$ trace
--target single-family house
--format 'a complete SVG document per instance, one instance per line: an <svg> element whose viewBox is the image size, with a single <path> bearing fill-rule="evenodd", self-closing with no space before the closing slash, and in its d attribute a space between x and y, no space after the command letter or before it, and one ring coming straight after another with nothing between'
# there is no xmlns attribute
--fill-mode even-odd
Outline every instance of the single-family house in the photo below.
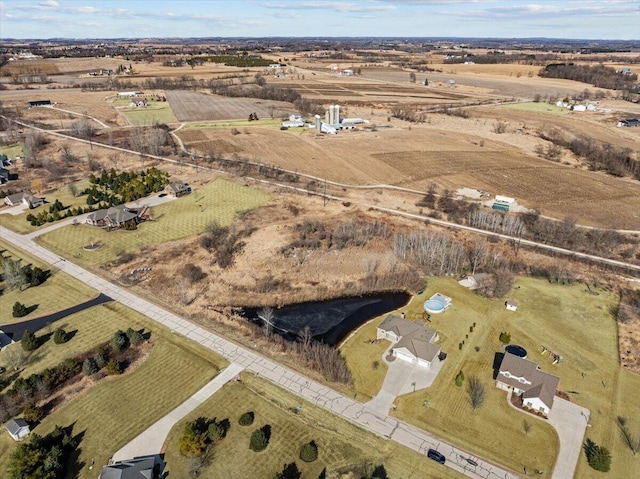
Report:
<svg viewBox="0 0 640 479"><path fill-rule="evenodd" d="M134 224L138 222L139 215L139 211L135 209L129 208L124 205L120 205L98 210L88 215L85 221L88 225L111 228L119 228Z"/></svg>
<svg viewBox="0 0 640 479"><path fill-rule="evenodd" d="M27 190L22 192L11 195L6 196L4 200L5 204L9 206L15 206L21 203L31 209L44 204L46 198L37 197Z"/></svg>
<svg viewBox="0 0 640 479"><path fill-rule="evenodd" d="M21 418L12 419L6 424L5 428L11 437L16 441L20 441L30 433L30 428L28 424L25 420Z"/></svg>
<svg viewBox="0 0 640 479"><path fill-rule="evenodd" d="M509 300L505 301L505 308L510 311L517 311L518 306L518 302L514 300Z"/></svg>
<svg viewBox="0 0 640 479"><path fill-rule="evenodd" d="M459 281L458 283L463 286L471 290L475 290L483 287L487 285L491 278L487 273L475 273L477 274L467 276Z"/></svg>
<svg viewBox="0 0 640 479"><path fill-rule="evenodd" d="M8 182L9 178L9 171L6 169L0 166L0 184L4 184L4 183Z"/></svg>
<svg viewBox="0 0 640 479"><path fill-rule="evenodd" d="M555 395L559 382L559 377L541 371L536 363L510 353L506 352L500 366L496 381L496 386L501 389L512 392L522 398L523 406L547 416L552 409Z"/></svg>
<svg viewBox="0 0 640 479"><path fill-rule="evenodd" d="M165 189L166 193L172 196L178 197L183 196L188 194L192 191L190 186L186 184L182 181L176 181L169 184Z"/></svg>
<svg viewBox="0 0 640 479"><path fill-rule="evenodd" d="M412 321L393 315L388 315L382 323L377 327L377 339L385 339L395 343L390 353L395 357L424 367L429 370L433 362L439 355L441 348L436 342L439 338L437 331L424 325L422 322Z"/></svg>
<svg viewBox="0 0 640 479"><path fill-rule="evenodd" d="M99 479L156 479L162 476L166 465L163 460L159 455L151 455L147 456L136 457L132 459L112 462L108 465L103 467Z"/></svg>
<svg viewBox="0 0 640 479"><path fill-rule="evenodd" d="M129 105L131 108L138 107L147 107L147 102L146 98L142 97L132 97Z"/></svg>

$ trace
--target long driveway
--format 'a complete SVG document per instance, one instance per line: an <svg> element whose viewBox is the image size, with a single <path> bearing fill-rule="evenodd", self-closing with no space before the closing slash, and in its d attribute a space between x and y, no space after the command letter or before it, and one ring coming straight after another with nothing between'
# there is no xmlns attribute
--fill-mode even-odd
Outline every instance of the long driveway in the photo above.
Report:
<svg viewBox="0 0 640 479"><path fill-rule="evenodd" d="M0 237L112 298L177 333L185 336L207 347L229 360L275 383L281 387L360 426L369 431L405 446L423 455L430 448L438 450L447 458L447 466L472 478L485 479L515 479L521 477L489 462L481 459L438 439L424 431L382 413L378 412L267 358L254 351L227 340L196 325L86 270L38 245L28 238L0 226ZM466 458L473 458L475 466L470 465Z"/></svg>

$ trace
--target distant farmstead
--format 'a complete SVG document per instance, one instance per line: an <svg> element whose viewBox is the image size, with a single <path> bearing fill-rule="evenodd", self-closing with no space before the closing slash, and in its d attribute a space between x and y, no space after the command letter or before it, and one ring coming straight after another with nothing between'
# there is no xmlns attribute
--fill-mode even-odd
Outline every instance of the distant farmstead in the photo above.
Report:
<svg viewBox="0 0 640 479"><path fill-rule="evenodd" d="M51 100L34 100L28 102L29 108L36 107L45 106L49 106L52 104Z"/></svg>

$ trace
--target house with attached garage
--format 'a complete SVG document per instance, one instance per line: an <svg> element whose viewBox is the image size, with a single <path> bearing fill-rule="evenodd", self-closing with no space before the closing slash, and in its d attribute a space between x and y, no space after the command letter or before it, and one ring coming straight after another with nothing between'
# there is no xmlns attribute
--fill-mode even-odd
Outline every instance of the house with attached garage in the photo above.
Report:
<svg viewBox="0 0 640 479"><path fill-rule="evenodd" d="M496 386L501 389L512 392L521 398L523 406L537 413L541 413L546 417L552 409L556 392L560 379L556 376L541 371L536 363L507 352L502 360L496 379Z"/></svg>
<svg viewBox="0 0 640 479"><path fill-rule="evenodd" d="M426 326L421 321L411 321L404 318L392 315L388 315L382 323L377 327L377 339L385 339L395 343L391 350L391 355L399 359L419 365L429 370L432 364L440 354L441 348L436 342L439 338L437 331Z"/></svg>
<svg viewBox="0 0 640 479"><path fill-rule="evenodd" d="M150 455L146 456L136 457L132 459L112 462L108 465L103 467L99 479L154 479L163 477L165 463L160 455Z"/></svg>
<svg viewBox="0 0 640 479"><path fill-rule="evenodd" d="M137 209L129 208L124 205L118 205L105 209L100 209L88 215L85 221L88 224L93 226L104 227L112 229L116 228L133 227L140 221L143 214Z"/></svg>
<svg viewBox="0 0 640 479"><path fill-rule="evenodd" d="M41 198L34 195L29 191L22 192L7 196L4 199L5 204L9 206L15 206L21 204L21 203L31 209L44 204L46 198Z"/></svg>
<svg viewBox="0 0 640 479"><path fill-rule="evenodd" d="M191 187L182 181L174 181L168 185L165 189L165 193L169 194L169 195L177 197L183 196L188 194L192 191Z"/></svg>

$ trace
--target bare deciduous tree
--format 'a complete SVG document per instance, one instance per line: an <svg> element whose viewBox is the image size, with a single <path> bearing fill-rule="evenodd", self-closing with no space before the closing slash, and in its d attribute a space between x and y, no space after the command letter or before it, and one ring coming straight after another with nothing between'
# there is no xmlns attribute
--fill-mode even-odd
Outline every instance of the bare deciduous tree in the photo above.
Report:
<svg viewBox="0 0 640 479"><path fill-rule="evenodd" d="M474 411L478 409L484 402L485 396L485 386L480 380L477 376L471 376L468 381L467 386L467 391L469 398L469 403Z"/></svg>
<svg viewBox="0 0 640 479"><path fill-rule="evenodd" d="M640 452L640 434L634 435L629 428L628 422L626 417L622 416L617 416L617 424L624 442L630 449L634 456Z"/></svg>
<svg viewBox="0 0 640 479"><path fill-rule="evenodd" d="M259 318L263 321L263 328L265 336L268 338L273 334L275 323L275 314L273 308L267 307L262 308L258 314Z"/></svg>

